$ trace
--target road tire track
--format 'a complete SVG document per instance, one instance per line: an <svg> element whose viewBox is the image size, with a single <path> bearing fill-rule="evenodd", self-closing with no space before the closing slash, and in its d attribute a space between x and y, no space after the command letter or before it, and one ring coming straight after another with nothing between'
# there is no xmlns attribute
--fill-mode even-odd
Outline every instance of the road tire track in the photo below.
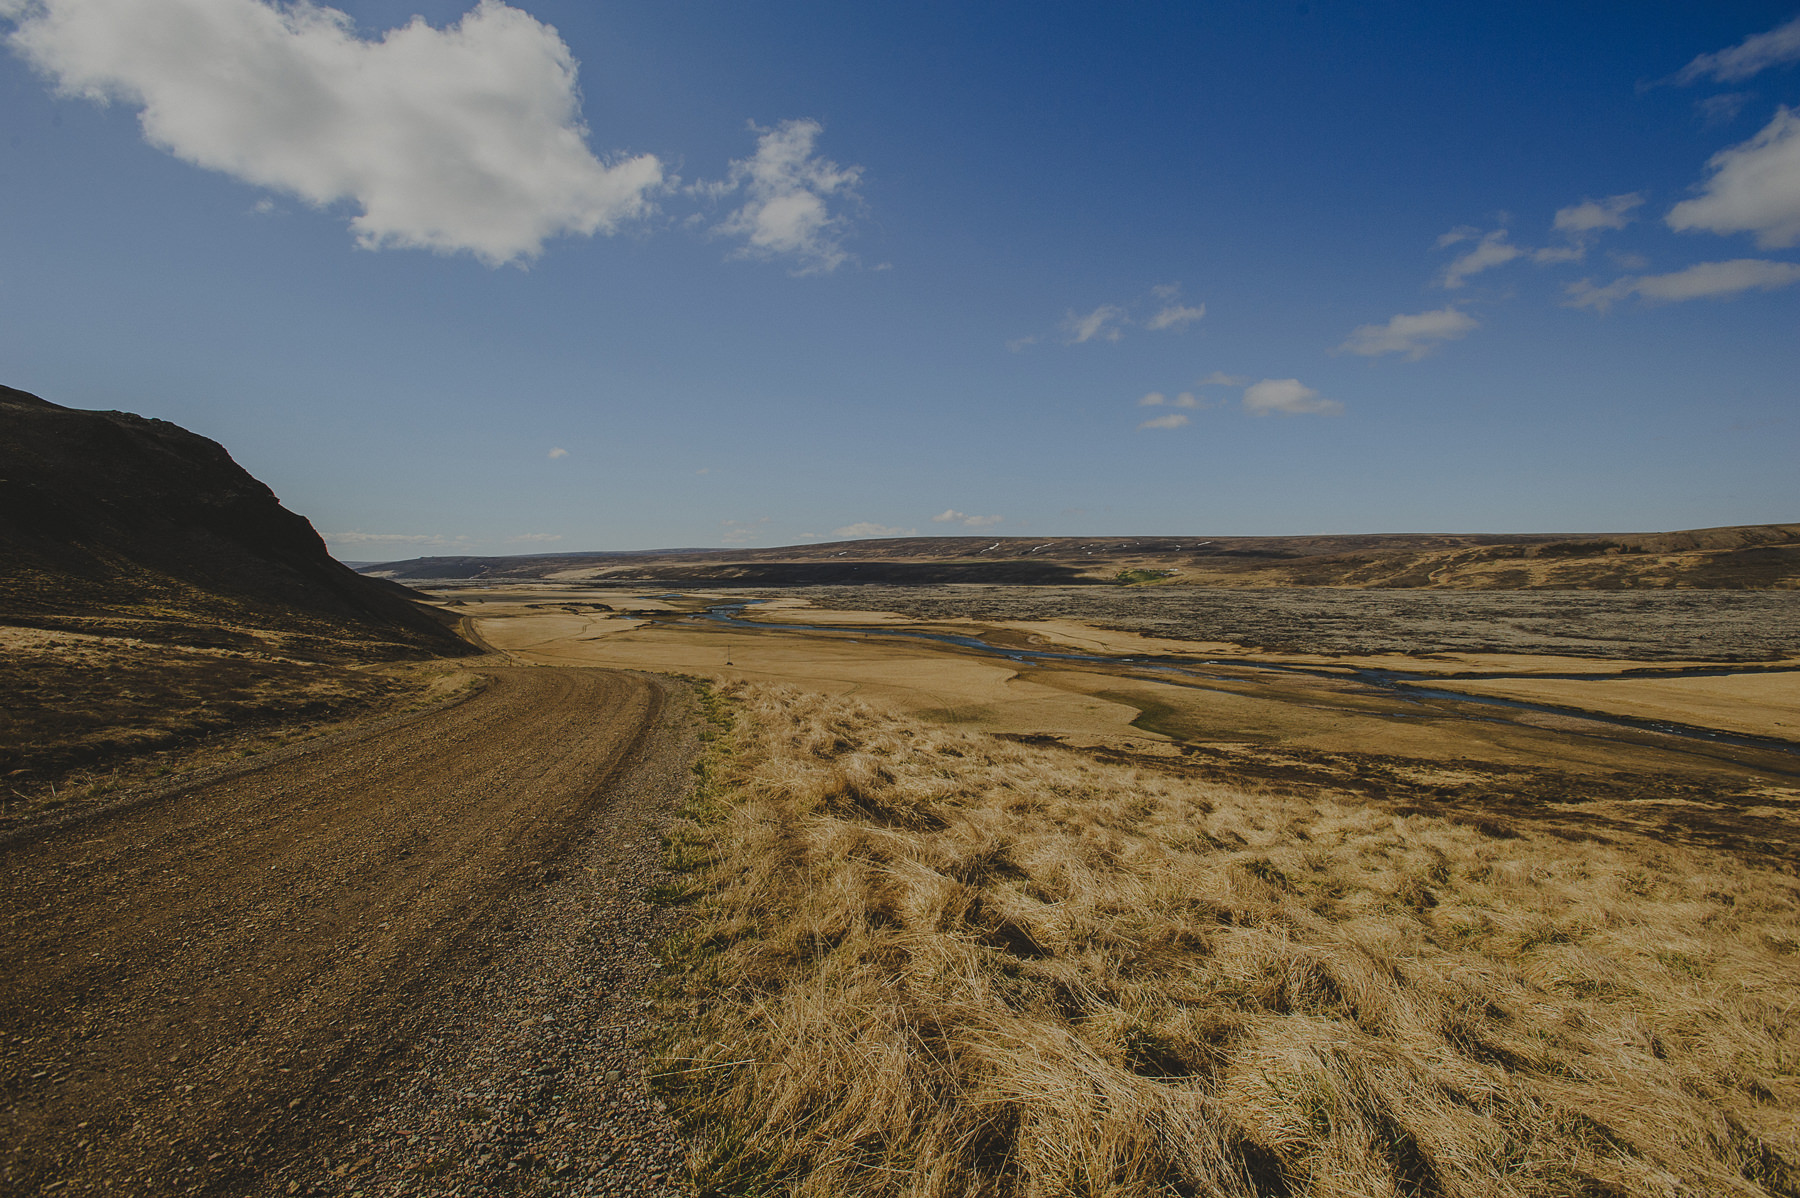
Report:
<svg viewBox="0 0 1800 1198"><path fill-rule="evenodd" d="M323 1169L426 1064L443 1072L447 1028L464 1026L472 1009L505 1016L480 990L508 986L504 958L546 902L574 911L564 874L574 860L588 882L624 863L640 891L655 852L648 814L676 800L692 742L659 725L681 692L664 679L607 670L483 667L484 692L427 719L384 727L245 773L210 781L0 849L0 902L8 930L0 949L0 1122L0 1188L9 1193L248 1193L286 1177L284 1192L317 1192L345 1174ZM516 1159L487 1162L520 1190ZM557 999L555 977L541 980L532 1003ZM599 851L616 839L631 852Z"/></svg>

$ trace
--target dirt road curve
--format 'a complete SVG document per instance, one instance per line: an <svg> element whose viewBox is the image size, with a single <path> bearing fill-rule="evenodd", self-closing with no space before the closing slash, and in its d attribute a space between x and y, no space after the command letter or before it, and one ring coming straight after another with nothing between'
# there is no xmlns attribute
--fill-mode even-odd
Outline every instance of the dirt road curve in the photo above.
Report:
<svg viewBox="0 0 1800 1198"><path fill-rule="evenodd" d="M608 957L606 930L643 924L640 881L654 866L654 830L645 814L666 805L685 776L690 742L660 718L680 692L658 679L603 670L490 668L486 690L461 704L0 850L0 1147L0 1193L332 1192L535 1192L584 1175L594 1193L624 1187L596 1177L570 1137L633 1106L597 1093L599 1083L638 1085L593 1057L582 1082L552 1077L609 1035L620 1044L632 1025L605 1002L647 969L641 938ZM520 1115L496 1075L530 1073L557 1112ZM555 1011L576 1010L588 1026L579 1045L550 1035ZM646 1155L618 1147L621 1166Z"/></svg>

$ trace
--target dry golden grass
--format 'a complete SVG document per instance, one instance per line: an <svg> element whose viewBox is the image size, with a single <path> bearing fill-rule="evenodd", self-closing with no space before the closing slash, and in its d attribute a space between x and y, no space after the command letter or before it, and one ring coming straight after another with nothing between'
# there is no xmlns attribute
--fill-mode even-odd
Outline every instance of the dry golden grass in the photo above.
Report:
<svg viewBox="0 0 1800 1198"><path fill-rule="evenodd" d="M660 1081L693 1133L704 1192L812 1195L1261 1195L1792 1194L1800 1191L1800 900L1794 878L1718 855L1651 844L1606 846L1533 835L1491 840L1476 829L1315 793L1228 788L905 720L846 699L741 685L730 692L737 719L670 851L688 871L694 919L669 948L676 1018Z"/></svg>

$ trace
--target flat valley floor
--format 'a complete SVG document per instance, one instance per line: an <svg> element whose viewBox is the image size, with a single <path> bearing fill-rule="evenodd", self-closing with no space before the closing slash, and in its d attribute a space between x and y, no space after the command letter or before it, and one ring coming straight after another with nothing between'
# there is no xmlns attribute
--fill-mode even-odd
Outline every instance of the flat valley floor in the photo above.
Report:
<svg viewBox="0 0 1800 1198"><path fill-rule="evenodd" d="M855 696L930 722L1166 763L1209 777L1318 783L1413 810L1441 811L1501 826L1521 820L1582 835L1638 831L1790 862L1800 851L1800 592L1585 592L1207 591L1188 588L848 587L678 592L539 583L446 588L433 593L491 647L522 663L652 670Z"/></svg>

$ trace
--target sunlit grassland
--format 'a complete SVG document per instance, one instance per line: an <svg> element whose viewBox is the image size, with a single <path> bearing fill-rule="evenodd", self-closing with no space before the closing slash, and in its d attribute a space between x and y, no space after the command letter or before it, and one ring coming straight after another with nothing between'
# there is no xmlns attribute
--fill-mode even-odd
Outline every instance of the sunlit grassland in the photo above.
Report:
<svg viewBox="0 0 1800 1198"><path fill-rule="evenodd" d="M1526 830L1497 839L1474 826L1395 812L1327 788L1227 786L913 721L845 699L751 685L727 690L722 732L689 815L670 835L691 917L668 947L670 1027L660 1083L693 1135L704 1192L889 1195L1219 1194L1404 1195L1795 1193L1800 1179L1800 898L1792 875L1709 851L1623 838L1572 840Z"/></svg>

